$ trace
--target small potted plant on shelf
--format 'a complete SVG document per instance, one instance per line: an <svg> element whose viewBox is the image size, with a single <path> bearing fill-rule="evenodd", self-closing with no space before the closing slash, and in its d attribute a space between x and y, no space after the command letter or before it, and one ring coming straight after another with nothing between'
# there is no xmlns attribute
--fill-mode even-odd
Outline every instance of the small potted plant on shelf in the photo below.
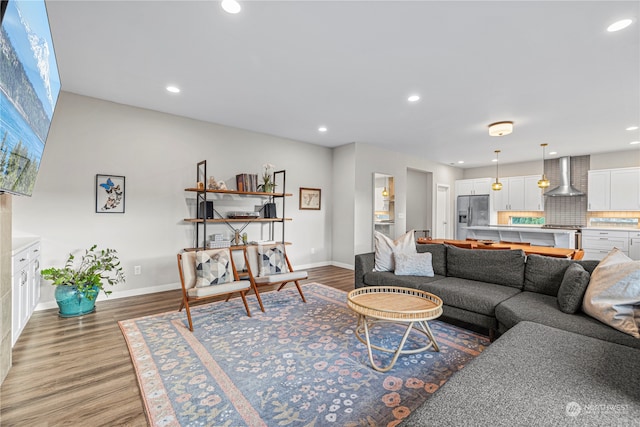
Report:
<svg viewBox="0 0 640 427"><path fill-rule="evenodd" d="M264 171L262 175L262 183L258 187L258 191L267 192L269 193L274 191L276 185L273 179L273 174L275 167L273 164L267 163L263 165Z"/></svg>
<svg viewBox="0 0 640 427"><path fill-rule="evenodd" d="M104 288L105 284L113 285L126 280L115 249L97 250L97 245L93 245L82 257L78 266L74 266L75 256L70 253L63 268L49 268L41 270L41 274L44 279L52 281L52 285L56 286L55 296L59 309L59 316L64 317L71 317L84 315L95 311L96 298L101 290L108 296L112 292Z"/></svg>

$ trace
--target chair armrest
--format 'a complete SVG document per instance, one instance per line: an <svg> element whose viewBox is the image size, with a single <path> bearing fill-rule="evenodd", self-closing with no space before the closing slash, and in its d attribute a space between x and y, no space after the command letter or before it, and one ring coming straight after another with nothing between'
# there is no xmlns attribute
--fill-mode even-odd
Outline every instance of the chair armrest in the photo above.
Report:
<svg viewBox="0 0 640 427"><path fill-rule="evenodd" d="M364 279L364 275L369 272L373 271L375 264L375 255L372 251L371 253L359 254L355 256L355 288L365 287Z"/></svg>

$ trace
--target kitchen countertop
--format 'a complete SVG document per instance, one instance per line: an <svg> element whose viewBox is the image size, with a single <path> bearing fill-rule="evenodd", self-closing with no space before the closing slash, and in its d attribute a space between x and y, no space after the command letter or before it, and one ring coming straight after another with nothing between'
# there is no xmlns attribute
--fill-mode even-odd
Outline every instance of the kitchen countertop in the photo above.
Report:
<svg viewBox="0 0 640 427"><path fill-rule="evenodd" d="M587 230L608 231L623 231L630 232L628 231L635 232L640 231L640 228L636 227L584 227L583 230Z"/></svg>
<svg viewBox="0 0 640 427"><path fill-rule="evenodd" d="M555 234L570 233L574 233L576 230L564 229L544 229L539 226L520 226L498 225L492 225L490 226L473 226L467 227L467 229L474 230L484 230L507 231L527 232L536 233L551 233Z"/></svg>
<svg viewBox="0 0 640 427"><path fill-rule="evenodd" d="M27 236L23 237L12 237L12 256L26 248L31 245L40 241L40 237L36 236Z"/></svg>

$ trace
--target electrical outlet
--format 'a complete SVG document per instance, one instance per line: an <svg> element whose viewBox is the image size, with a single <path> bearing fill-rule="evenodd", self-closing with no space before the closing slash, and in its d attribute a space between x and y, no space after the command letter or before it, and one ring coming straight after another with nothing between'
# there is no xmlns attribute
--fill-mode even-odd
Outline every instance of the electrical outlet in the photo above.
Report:
<svg viewBox="0 0 640 427"><path fill-rule="evenodd" d="M134 266L134 275L141 275L141 266Z"/></svg>

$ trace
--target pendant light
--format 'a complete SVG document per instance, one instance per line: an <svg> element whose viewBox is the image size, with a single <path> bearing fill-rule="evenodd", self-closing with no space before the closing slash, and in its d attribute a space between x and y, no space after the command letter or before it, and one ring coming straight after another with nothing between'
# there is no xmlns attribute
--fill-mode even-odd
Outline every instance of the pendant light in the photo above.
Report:
<svg viewBox="0 0 640 427"><path fill-rule="evenodd" d="M495 182L491 185L492 190L496 191L500 191L503 187L503 185L499 180L498 158L500 151L501 150L495 150L496 156L496 178Z"/></svg>
<svg viewBox="0 0 640 427"><path fill-rule="evenodd" d="M550 186L550 182L546 176L545 172L544 171L545 153L545 149L548 144L544 143L540 144L542 148L543 154L543 172L542 177L537 183L538 187L542 189L548 188Z"/></svg>
<svg viewBox="0 0 640 427"><path fill-rule="evenodd" d="M382 196L384 197L388 197L389 195L388 191L385 186L382 191Z"/></svg>

